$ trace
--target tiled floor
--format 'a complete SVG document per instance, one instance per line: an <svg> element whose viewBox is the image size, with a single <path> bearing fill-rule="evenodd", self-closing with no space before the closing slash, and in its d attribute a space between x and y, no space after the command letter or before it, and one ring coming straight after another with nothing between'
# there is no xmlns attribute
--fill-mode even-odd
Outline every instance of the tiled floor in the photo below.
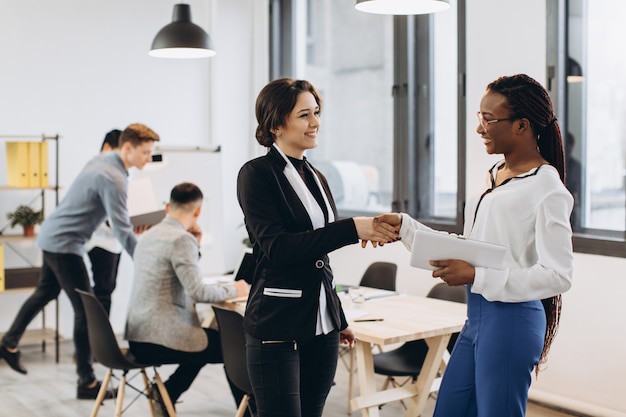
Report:
<svg viewBox="0 0 626 417"><path fill-rule="evenodd" d="M58 417L85 417L90 415L93 403L87 400L76 400L75 385L76 378L74 365L72 361L73 345L64 341L61 348L61 360L59 364L55 364L53 351L43 354L37 347L31 346L22 348L23 363L28 370L28 375L24 376L11 370L4 361L0 362L0 417L30 417L35 416ZM177 404L178 415L182 417L231 417L235 415L236 408L227 385L221 365L207 365L201 372L189 391L182 396L182 403ZM340 363L337 373L336 384L332 389L326 405L324 416L346 416L348 374L344 365ZM149 416L148 405L144 398L139 398L123 415L129 417L140 417ZM527 417L568 417L568 415L555 412L530 404ZM390 403L381 408L381 417L404 416L404 410L400 403ZM100 410L100 416L114 415L114 404L109 399ZM158 370L164 380L172 372L173 366L164 366ZM431 417L435 400L429 399L427 411L423 417ZM96 364L96 370L99 377L103 377L105 372L103 367ZM125 404L132 401L133 393L127 390ZM354 417L361 413L353 413Z"/></svg>

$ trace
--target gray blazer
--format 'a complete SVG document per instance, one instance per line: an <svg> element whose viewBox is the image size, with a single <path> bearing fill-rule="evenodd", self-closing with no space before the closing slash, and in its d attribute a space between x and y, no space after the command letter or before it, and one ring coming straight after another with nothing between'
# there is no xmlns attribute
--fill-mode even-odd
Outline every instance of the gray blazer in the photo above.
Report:
<svg viewBox="0 0 626 417"><path fill-rule="evenodd" d="M175 219L167 217L142 235L135 249L134 258L134 279L126 326L125 338L130 341L157 344L172 349L189 352L203 351L208 345L207 336L200 324L195 307L195 302L220 302L237 295L233 285L217 285L203 283L201 271L198 265L199 254L197 240Z"/></svg>

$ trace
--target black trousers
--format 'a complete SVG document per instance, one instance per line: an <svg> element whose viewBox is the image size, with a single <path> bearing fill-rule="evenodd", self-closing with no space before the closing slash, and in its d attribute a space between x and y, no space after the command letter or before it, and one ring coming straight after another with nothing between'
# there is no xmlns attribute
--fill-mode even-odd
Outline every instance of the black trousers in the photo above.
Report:
<svg viewBox="0 0 626 417"><path fill-rule="evenodd" d="M306 344L292 341L264 341L246 333L246 341L248 369L259 417L321 417L326 399L334 380L338 358L339 336L337 330L325 335L318 336Z"/></svg>
<svg viewBox="0 0 626 417"><path fill-rule="evenodd" d="M129 341L129 346L132 353L139 362L153 362L165 364L170 364L179 363L178 367L165 383L168 393L173 403L188 389L204 365L208 363L223 363L219 332L215 330L205 328L209 341L208 346L205 350L198 352L188 352L170 349L162 345ZM245 394L235 387L227 376L226 377L237 406Z"/></svg>
<svg viewBox="0 0 626 417"><path fill-rule="evenodd" d="M87 253L91 262L92 275L94 284L93 288L93 292L104 308L109 316L111 305L111 296L116 286L116 281L121 254L119 253L113 253L99 247L95 247Z"/></svg>
<svg viewBox="0 0 626 417"><path fill-rule="evenodd" d="M47 303L57 297L61 289L65 291L72 305L74 312L74 325L73 338L76 354L76 363L78 378L78 384L83 386L92 383L95 379L87 330L87 322L82 302L75 288L90 292L91 289L88 272L84 262L82 256L71 254L59 254L43 251L43 262L40 279L34 292L23 304L10 328L2 340L3 345L13 348L17 347L19 341L28 325Z"/></svg>

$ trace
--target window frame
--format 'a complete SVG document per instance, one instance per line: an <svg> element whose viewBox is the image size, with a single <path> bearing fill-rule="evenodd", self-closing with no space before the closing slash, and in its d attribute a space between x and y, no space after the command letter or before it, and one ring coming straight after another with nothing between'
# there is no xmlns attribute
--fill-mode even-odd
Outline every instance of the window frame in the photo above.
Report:
<svg viewBox="0 0 626 417"><path fill-rule="evenodd" d="M466 87L465 0L457 0L457 113L457 174L456 215L452 218L435 217L430 211L434 198L434 155L427 145L435 124L434 117L431 111L433 107L433 76L435 69L431 59L418 59L424 56L431 57L433 29L433 15L399 16L394 17L394 47L396 51L394 65L394 101L395 105L394 120L394 194L392 210L405 212L421 222L431 227L450 232L462 233L466 192L465 174L466 166ZM406 54L398 53L407 50Z"/></svg>
<svg viewBox="0 0 626 417"><path fill-rule="evenodd" d="M568 89L566 69L566 61L568 54L568 0L546 0L546 61L547 89L555 107L557 118L560 122L563 135L567 131L568 121ZM575 252L616 257L626 257L626 230L620 231L582 227L577 231L573 233L573 247ZM578 139L580 143L586 142L586 137Z"/></svg>
<svg viewBox="0 0 626 417"><path fill-rule="evenodd" d="M402 211L431 227L457 233L462 233L466 189L465 185L466 149L466 53L465 32L466 0L457 0L457 115L457 184L455 217L446 218L433 216L425 207L430 207L434 198L434 157L425 144L434 128L434 117L431 113L434 66L430 59L418 59L430 55L433 32L433 15L393 16L394 80L389 92L393 97L394 108L393 125L393 160L392 211ZM274 79L283 76L296 76L294 53L296 35L295 26L294 0L270 0L270 78ZM368 212L350 210L340 210L339 216L343 218L372 214ZM452 112L446 117L454 117Z"/></svg>

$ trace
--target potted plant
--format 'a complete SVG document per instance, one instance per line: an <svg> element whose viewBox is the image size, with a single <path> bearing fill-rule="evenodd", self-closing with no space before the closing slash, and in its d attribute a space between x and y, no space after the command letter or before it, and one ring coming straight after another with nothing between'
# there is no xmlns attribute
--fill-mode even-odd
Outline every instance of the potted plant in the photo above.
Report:
<svg viewBox="0 0 626 417"><path fill-rule="evenodd" d="M36 211L30 207L25 205L21 205L13 212L7 214L7 217L10 221L10 226L14 227L19 224L23 227L24 231L24 236L34 236L34 226L42 222L43 220L43 210L39 211Z"/></svg>

